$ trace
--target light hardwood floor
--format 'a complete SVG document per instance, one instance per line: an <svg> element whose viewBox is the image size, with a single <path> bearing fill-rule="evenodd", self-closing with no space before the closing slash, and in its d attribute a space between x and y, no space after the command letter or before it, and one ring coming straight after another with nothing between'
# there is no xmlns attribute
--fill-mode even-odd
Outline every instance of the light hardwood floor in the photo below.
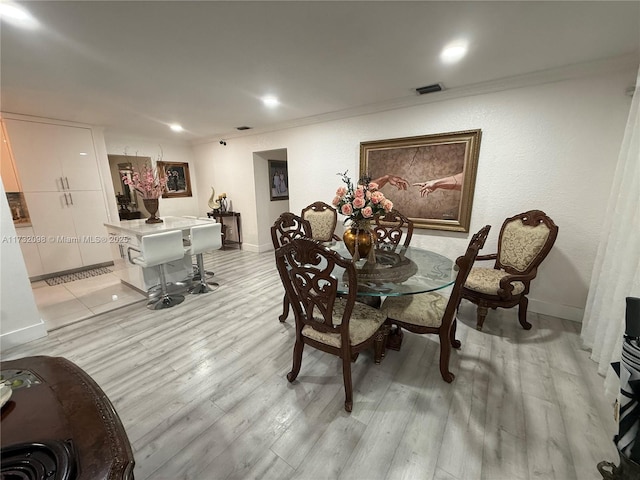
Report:
<svg viewBox="0 0 640 480"><path fill-rule="evenodd" d="M474 330L474 306L464 301L460 308L458 334L463 347L452 355L453 384L444 383L437 368L438 346L436 337L406 334L401 352L389 351L380 366L373 363L372 355L364 352L353 365L354 401L352 414L345 413L341 367L337 358L307 347L299 377L292 385L284 378L292 365L293 319L280 323L283 290L275 269L272 252L260 254L228 249L205 256L207 269L215 271L220 288L211 294L189 297L182 305L159 312L148 310L140 303L58 329L45 338L2 353L3 360L32 355L64 356L79 365L96 380L112 401L128 433L136 457L135 479L275 479L419 479L430 480L601 479L595 465L603 459L619 463L612 438L617 427L594 364L580 347L579 324L530 312L532 331L521 330L514 310L490 311L483 333Z"/></svg>

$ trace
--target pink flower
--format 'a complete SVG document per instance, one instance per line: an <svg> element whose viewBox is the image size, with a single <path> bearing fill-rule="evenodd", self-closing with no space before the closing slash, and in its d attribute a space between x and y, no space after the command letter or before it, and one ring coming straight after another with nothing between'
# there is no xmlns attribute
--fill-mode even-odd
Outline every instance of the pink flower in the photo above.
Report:
<svg viewBox="0 0 640 480"><path fill-rule="evenodd" d="M364 198L358 197L356 197L353 201L353 207L359 209L365 206L365 202Z"/></svg>
<svg viewBox="0 0 640 480"><path fill-rule="evenodd" d="M336 194L339 197L343 197L347 192L347 188L343 186L337 189Z"/></svg>
<svg viewBox="0 0 640 480"><path fill-rule="evenodd" d="M382 205L384 209L386 212L390 212L393 208L393 204L390 200L386 199L382 202Z"/></svg>
<svg viewBox="0 0 640 480"><path fill-rule="evenodd" d="M367 218L371 218L373 215L373 209L369 206L366 207L362 209L362 213L363 217Z"/></svg>
<svg viewBox="0 0 640 480"><path fill-rule="evenodd" d="M370 182L369 185L369 190L372 191L378 190L379 186L378 184L374 182Z"/></svg>
<svg viewBox="0 0 640 480"><path fill-rule="evenodd" d="M358 198L364 198L364 187L361 185L360 184L354 192L355 197Z"/></svg>
<svg viewBox="0 0 640 480"><path fill-rule="evenodd" d="M341 207L341 213L344 215L350 215L353 213L353 209L351 204L349 203L345 204Z"/></svg>
<svg viewBox="0 0 640 480"><path fill-rule="evenodd" d="M385 200L384 194L381 193L383 192L377 191L376 191L371 194L371 199L372 203L376 204L376 205L380 203Z"/></svg>
<svg viewBox="0 0 640 480"><path fill-rule="evenodd" d="M332 199L332 204L335 208L336 207L339 205L341 198L340 196L335 196L333 200Z"/></svg>

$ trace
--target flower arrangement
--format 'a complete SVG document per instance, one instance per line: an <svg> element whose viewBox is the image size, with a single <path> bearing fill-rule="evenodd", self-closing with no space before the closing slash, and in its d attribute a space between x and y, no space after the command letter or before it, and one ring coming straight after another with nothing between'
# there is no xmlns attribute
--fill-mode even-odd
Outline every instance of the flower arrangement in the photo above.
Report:
<svg viewBox="0 0 640 480"><path fill-rule="evenodd" d="M130 178L127 175L123 176L123 182L141 194L143 199L158 199L166 190L167 182L166 177L160 177L157 172L157 169L152 167L149 163L144 163L141 168L140 166L133 167L133 172Z"/></svg>
<svg viewBox="0 0 640 480"><path fill-rule="evenodd" d="M361 226L363 222L368 222L380 213L389 212L393 209L393 203L380 191L377 183L371 182L371 178L365 174L359 180L357 185L353 185L346 172L338 174L346 185L338 188L331 204L339 210L341 214L346 216L345 222L350 221L357 226Z"/></svg>
<svg viewBox="0 0 640 480"><path fill-rule="evenodd" d="M132 162L132 173L122 176L123 183L141 194L143 199L158 199L161 195L167 191L167 180L166 176L158 176L157 168L153 168L149 160L145 160L140 168L140 160L136 151L135 158L135 162ZM163 149L160 145L160 152L156 161L161 161L163 157ZM127 147L124 150L124 155L128 158Z"/></svg>

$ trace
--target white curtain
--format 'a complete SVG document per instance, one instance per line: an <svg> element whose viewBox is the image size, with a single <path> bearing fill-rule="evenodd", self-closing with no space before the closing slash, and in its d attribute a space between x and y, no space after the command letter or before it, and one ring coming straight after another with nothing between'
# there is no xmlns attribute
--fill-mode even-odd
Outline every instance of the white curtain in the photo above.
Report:
<svg viewBox="0 0 640 480"><path fill-rule="evenodd" d="M622 340L625 328L625 298L629 296L640 297L640 119L639 115L640 93L640 70L639 70L629 116L619 156L602 232L590 284L583 322L581 336L585 346L592 350L591 358L599 363L598 373L606 376L605 389L607 395L613 398L619 392L620 380L609 365L620 360Z"/></svg>

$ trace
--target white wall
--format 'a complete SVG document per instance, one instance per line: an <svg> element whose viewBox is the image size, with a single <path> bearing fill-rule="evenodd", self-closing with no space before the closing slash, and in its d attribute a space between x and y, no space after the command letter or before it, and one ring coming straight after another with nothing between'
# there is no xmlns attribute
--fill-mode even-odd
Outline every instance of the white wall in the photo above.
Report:
<svg viewBox="0 0 640 480"><path fill-rule="evenodd" d="M201 190L205 193L199 199L197 183L195 180L198 176L198 167L195 165L192 148L184 143L171 143L165 139L159 140L109 133L105 133L105 139L107 154L122 155L126 154L132 156L151 157L154 167L157 161L188 163L192 190L192 197L160 198L158 216L178 216L187 215L206 216L208 198L211 190L207 188Z"/></svg>
<svg viewBox="0 0 640 480"><path fill-rule="evenodd" d="M194 146L196 165L203 178L214 178L234 200L234 209L242 213L244 247L258 251L263 248L260 239L265 222L258 221L254 191L247 187L254 176L254 152L283 148L287 149L290 186L290 208L294 213L315 200L330 201L341 182L336 173L347 170L356 178L359 170L359 144L364 141L449 132L480 128L482 132L478 170L470 230L474 233L487 223L493 227L484 252L494 252L499 228L506 217L531 209L542 209L559 225L559 236L554 248L540 269L530 293L530 310L576 320L581 320L607 199L631 101L623 92L634 82L637 65L624 71L594 75L431 103L266 133L228 139L226 147L213 142ZM413 243L453 257L463 251L470 235L432 230L416 230Z"/></svg>
<svg viewBox="0 0 640 480"><path fill-rule="evenodd" d="M47 335L45 326L36 307L35 301L20 248L20 244L16 242L16 233L4 188L0 181L0 225L2 237L2 247L0 251L0 346L3 350Z"/></svg>

